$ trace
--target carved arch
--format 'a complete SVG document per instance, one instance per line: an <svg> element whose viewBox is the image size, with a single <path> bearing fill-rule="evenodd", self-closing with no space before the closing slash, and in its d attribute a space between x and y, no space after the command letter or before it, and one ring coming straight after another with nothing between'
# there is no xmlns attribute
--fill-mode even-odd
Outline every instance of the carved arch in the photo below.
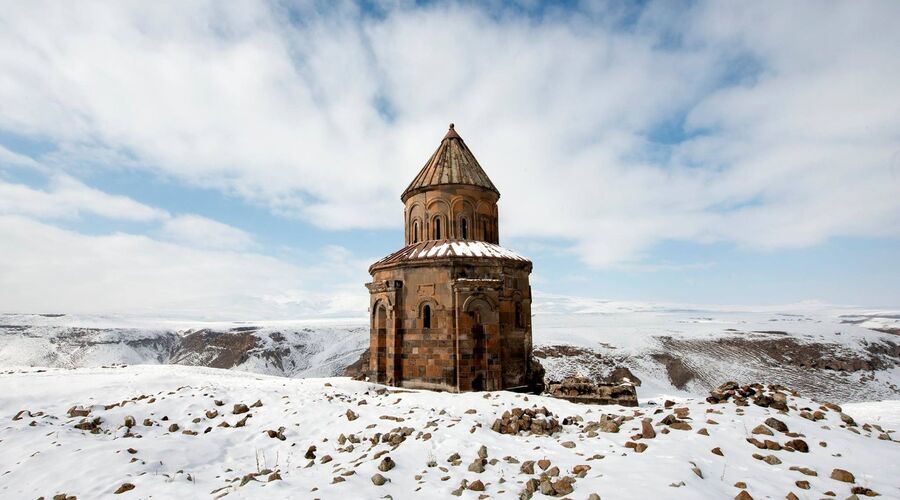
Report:
<svg viewBox="0 0 900 500"><path fill-rule="evenodd" d="M457 239L474 239L473 225L476 218L476 211L475 206L469 198L461 196L457 196L451 202L451 216L453 223L453 236ZM465 220L466 230L467 235L463 235L463 220Z"/></svg>
<svg viewBox="0 0 900 500"><path fill-rule="evenodd" d="M463 303L463 310L470 313L473 308L479 305L478 302L483 303L486 307L488 312L492 313L497 311L497 304L488 297L480 294L475 294L467 297Z"/></svg>

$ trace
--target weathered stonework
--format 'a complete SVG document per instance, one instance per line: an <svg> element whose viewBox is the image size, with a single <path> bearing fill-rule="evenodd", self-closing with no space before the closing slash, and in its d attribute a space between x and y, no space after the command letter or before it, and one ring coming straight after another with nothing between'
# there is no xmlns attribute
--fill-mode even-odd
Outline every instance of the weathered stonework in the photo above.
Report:
<svg viewBox="0 0 900 500"><path fill-rule="evenodd" d="M533 388L535 371L530 363L532 346L531 319L530 261L498 245L499 235L497 202L500 195L452 126L439 147L403 194L406 247L376 262L368 269L374 280L369 284L371 324L369 374L374 381L395 386L455 391L492 390L511 388Z"/></svg>
<svg viewBox="0 0 900 500"><path fill-rule="evenodd" d="M560 382L551 382L548 386L548 392L551 396L573 402L587 404L615 404L625 406L638 406L638 402L634 383L595 383L589 379L580 377L569 377Z"/></svg>

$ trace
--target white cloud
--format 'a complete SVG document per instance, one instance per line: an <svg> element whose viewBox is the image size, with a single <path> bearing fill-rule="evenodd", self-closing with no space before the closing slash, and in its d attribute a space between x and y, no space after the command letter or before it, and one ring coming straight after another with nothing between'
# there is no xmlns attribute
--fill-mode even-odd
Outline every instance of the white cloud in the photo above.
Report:
<svg viewBox="0 0 900 500"><path fill-rule="evenodd" d="M0 40L0 130L53 139L67 152L113 150L135 161L129 168L145 168L188 183L221 189L282 214L302 217L324 228L397 227L400 218L399 193L432 151L448 122L453 120L501 191L502 236L553 238L569 242L585 262L597 266L635 262L654 245L664 240L725 241L764 249L811 245L836 236L890 236L900 234L900 67L897 62L899 3L848 1L824 7L815 2L725 4L699 2L684 10L665 2L648 4L634 25L622 30L616 9L591 15L614 16L590 25L584 15L554 12L540 20L486 15L475 6L391 7L383 18L361 19L347 3L323 14L303 6L302 23L290 24L283 10L258 3L89 3L67 4L17 3L2 10ZM671 145L652 142L683 121L689 138ZM77 158L56 158L64 167L78 162ZM378 102L393 118L382 117Z"/></svg>
<svg viewBox="0 0 900 500"><path fill-rule="evenodd" d="M0 144L0 166L8 166L25 167L42 171L46 169L41 164L30 157L16 153L12 151Z"/></svg>
<svg viewBox="0 0 900 500"><path fill-rule="evenodd" d="M162 311L171 316L202 317L217 319L243 319L362 314L366 307L365 294L325 294L314 290L320 285L341 291L343 282L327 281L329 268L326 259L316 273L275 258L247 252L205 250L155 240L142 236L127 234L87 236L23 217L0 215L0 302L3 311L158 314ZM291 293L291 301L276 300L287 293ZM363 280L354 276L356 287ZM344 271L331 269L339 277Z"/></svg>
<svg viewBox="0 0 900 500"><path fill-rule="evenodd" d="M170 218L163 222L160 232L163 237L175 242L203 248L214 248L226 250L242 250L254 247L256 245L252 236L246 232L223 223L200 216L194 215L183 215Z"/></svg>
<svg viewBox="0 0 900 500"><path fill-rule="evenodd" d="M77 180L65 174L53 174L50 178L47 191L41 190L21 184L0 181L0 214L14 214L27 215L40 218L74 218L84 214L92 214L111 219L135 221L156 221L168 217L167 212L138 202L128 197L113 195L89 187Z"/></svg>

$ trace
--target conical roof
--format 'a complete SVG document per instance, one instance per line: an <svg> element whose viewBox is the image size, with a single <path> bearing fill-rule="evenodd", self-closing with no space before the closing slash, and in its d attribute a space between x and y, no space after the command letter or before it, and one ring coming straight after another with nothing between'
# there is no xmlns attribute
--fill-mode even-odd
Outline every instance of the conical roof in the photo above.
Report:
<svg viewBox="0 0 900 500"><path fill-rule="evenodd" d="M431 187L443 185L459 184L477 186L495 192L499 197L499 192L493 184L463 140L455 130L454 126L451 122L447 133L434 153L403 193L400 198L404 201L413 194Z"/></svg>

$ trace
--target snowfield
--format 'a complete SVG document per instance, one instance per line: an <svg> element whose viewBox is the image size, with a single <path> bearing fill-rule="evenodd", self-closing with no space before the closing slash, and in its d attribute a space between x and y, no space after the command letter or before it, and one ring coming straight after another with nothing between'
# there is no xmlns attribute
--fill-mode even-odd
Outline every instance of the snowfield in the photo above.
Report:
<svg viewBox="0 0 900 500"><path fill-rule="evenodd" d="M843 403L900 398L900 312L808 303L766 307L665 304L597 300L535 294L533 309L533 336L537 356L547 370L547 378L557 380L570 375L582 375L601 380L618 367L628 368L641 382L638 398L653 398L660 394L701 395L725 381L776 383L791 387L808 396ZM324 377L344 374L344 368L356 361L368 346L368 325L365 317L284 321L199 321L123 316L0 314L0 367L94 367L113 364L171 364L203 366L290 377Z"/></svg>
<svg viewBox="0 0 900 500"><path fill-rule="evenodd" d="M100 368L3 370L0 377L0 497L6 499L50 498L62 493L80 498L384 498L449 498L455 490L463 498L519 498L529 479L541 477L541 463L522 473L526 461L550 460L545 473L574 479L568 498L584 499L594 492L604 498L732 498L744 488L752 498L783 498L791 491L800 498L820 498L832 491L839 499L849 497L853 487L900 499L900 444L887 438L899 422L900 400L848 406L843 410L858 421L849 426L839 412L804 398L788 396L788 413L754 405L710 404L702 399L671 396L674 407L664 408L664 395L635 407L579 405L561 400L503 392L456 394L399 390L344 378L296 379L186 366L132 366ZM491 429L494 421L507 410L545 406L564 425L553 436L500 434ZM809 452L758 449L746 439L752 437L785 445L790 439L803 439ZM780 420L794 437L770 428L771 436L752 432L770 416ZM595 431L602 414L623 418L619 432ZM659 423L674 412L690 430L678 430ZM651 418L654 438L641 438L641 418ZM833 469L842 469L854 475L852 484L831 478ZM799 416L802 409L823 411L817 422ZM641 453L625 445L629 442L648 446ZM479 447L485 446L486 461L477 462ZM377 472L387 481L379 487L372 480ZM395 467L378 471L387 456ZM234 414L236 404L246 404L248 412ZM878 419L882 430L863 424Z"/></svg>

